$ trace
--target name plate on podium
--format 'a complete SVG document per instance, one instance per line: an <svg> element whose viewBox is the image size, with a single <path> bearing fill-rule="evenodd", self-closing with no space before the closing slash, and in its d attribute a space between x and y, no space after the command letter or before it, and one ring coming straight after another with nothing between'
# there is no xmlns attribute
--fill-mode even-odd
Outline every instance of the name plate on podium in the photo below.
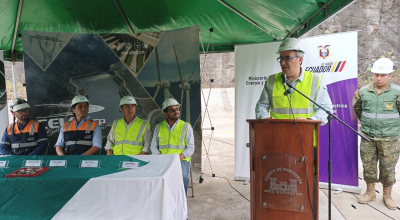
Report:
<svg viewBox="0 0 400 220"><path fill-rule="evenodd" d="M295 155L284 153L268 153L261 156L261 193L260 208L266 208L284 210L302 212L306 212L308 198L306 173L305 168L305 164L306 158L301 155Z"/></svg>

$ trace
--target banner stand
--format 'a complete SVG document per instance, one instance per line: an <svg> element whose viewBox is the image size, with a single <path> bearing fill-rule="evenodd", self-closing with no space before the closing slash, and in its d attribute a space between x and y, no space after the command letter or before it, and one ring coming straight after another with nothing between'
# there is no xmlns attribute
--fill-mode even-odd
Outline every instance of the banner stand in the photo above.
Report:
<svg viewBox="0 0 400 220"><path fill-rule="evenodd" d="M352 108L353 93L357 90L358 54L358 31L353 31L337 34L316 36L300 39L305 47L305 54L302 67L304 71L309 71L323 75L324 81L328 88L328 92L333 104L333 114L356 130L358 129L356 116ZM281 72L281 68L276 60L280 41L262 44L248 45L235 45L235 52L236 72L235 79L235 134L245 134L247 126L246 119L256 118L255 108L266 81L270 75ZM332 161L332 183L333 189L360 193L358 166L358 136L350 132L344 132L344 128L338 121L332 121ZM248 139L245 135L235 135L235 180L248 180L250 171ZM327 188L328 176L328 155L329 137L328 126L322 126L320 130L320 176L321 188Z"/></svg>
<svg viewBox="0 0 400 220"><path fill-rule="evenodd" d="M210 79L210 85L207 100L204 93L202 89L201 92L205 106L205 109L204 114L201 119L202 119L201 126L202 131L207 130L211 130L211 134L209 143L208 144L208 149L207 147L203 137L202 141L206 155L206 159L204 164L204 168L201 171L201 173L199 179L199 183L202 183L204 179L203 180L202 174L204 174L207 163L208 162L213 178L215 175L213 171L209 157L209 153L213 136L214 132L214 128L212 125L211 118L208 109L208 105L209 99L211 94L212 84L214 81L214 79ZM207 59L208 52L211 38L213 32L213 28L211 28L207 31L205 31L199 32L199 37L204 58L203 62L201 65L201 71L200 73L201 79L204 83L205 82L204 75L208 66ZM209 33L207 45L205 48L201 35L203 33ZM204 128L204 121L206 117L206 113L207 115L209 120L210 126L210 128Z"/></svg>
<svg viewBox="0 0 400 220"><path fill-rule="evenodd" d="M353 193L361 194L361 187L359 186L353 186L337 184L332 183L331 186L331 190L334 191L334 190L339 191L343 191ZM328 189L328 183L324 182L320 182L319 184L319 188L322 189Z"/></svg>

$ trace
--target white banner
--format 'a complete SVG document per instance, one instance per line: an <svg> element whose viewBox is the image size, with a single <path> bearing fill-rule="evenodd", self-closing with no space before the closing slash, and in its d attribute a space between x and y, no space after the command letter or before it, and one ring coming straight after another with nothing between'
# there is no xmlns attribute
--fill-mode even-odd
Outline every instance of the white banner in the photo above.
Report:
<svg viewBox="0 0 400 220"><path fill-rule="evenodd" d="M263 44L236 46L235 51L236 72L235 81L236 96L235 101L235 129L236 137L235 142L236 146L235 153L235 180L249 180L250 176L249 148L245 146L249 141L249 126L245 119L255 119L255 107L268 76L282 71L276 59L279 55L276 52L281 42L274 42ZM302 68L309 71L322 74L327 85L328 89L334 108L334 113L340 118L357 130L357 122L354 113L351 109L351 99L357 87L357 32L349 32L345 33L326 35L300 39L305 47L305 55ZM332 178L333 182L338 184L358 186L357 171L358 167L357 160L357 137L344 127L335 122L332 123L333 135L338 135L332 146L332 152L337 153L331 157L337 157L333 161L333 177L335 172L335 167L338 174L342 174L345 178ZM328 175L326 171L327 157L328 153L327 126L321 127L320 144L320 181L324 181L324 177ZM344 163L339 160L347 161L347 164L343 165L335 166ZM343 175L344 170L345 171L347 175Z"/></svg>

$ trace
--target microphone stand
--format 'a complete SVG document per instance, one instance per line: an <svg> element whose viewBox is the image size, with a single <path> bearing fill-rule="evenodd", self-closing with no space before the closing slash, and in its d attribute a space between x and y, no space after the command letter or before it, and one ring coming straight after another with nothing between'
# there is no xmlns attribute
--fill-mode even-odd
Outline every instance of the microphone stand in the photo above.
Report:
<svg viewBox="0 0 400 220"><path fill-rule="evenodd" d="M321 106L312 100L306 95L301 92L289 83L288 84L287 80L283 82L284 86L286 85L294 90L310 101L321 109L325 111L328 115L327 117L329 125L329 155L328 164L329 178L328 182L329 200L329 205L328 210L329 220L331 220L331 181L332 183L331 176L332 169L331 154L331 122L332 118L336 119L338 121L354 132L365 140L369 142L370 142L370 140L351 127L336 116L332 113Z"/></svg>

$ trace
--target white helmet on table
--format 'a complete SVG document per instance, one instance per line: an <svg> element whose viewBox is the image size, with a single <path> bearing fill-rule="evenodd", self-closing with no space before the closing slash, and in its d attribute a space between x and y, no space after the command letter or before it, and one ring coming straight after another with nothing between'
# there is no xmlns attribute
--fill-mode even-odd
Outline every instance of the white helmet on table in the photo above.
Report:
<svg viewBox="0 0 400 220"><path fill-rule="evenodd" d="M385 74L389 74L395 71L394 68L394 63L388 58L381 58L376 61L375 61L371 70L372 73Z"/></svg>
<svg viewBox="0 0 400 220"><path fill-rule="evenodd" d="M164 111L164 109L168 108L168 107L177 105L180 106L180 105L176 99L172 98L168 98L167 100L166 98L162 105L162 111Z"/></svg>
<svg viewBox="0 0 400 220"><path fill-rule="evenodd" d="M137 103L135 99L131 96L127 95L128 96L125 96L121 98L119 106L121 107L126 104L132 104L137 105Z"/></svg>
<svg viewBox="0 0 400 220"><path fill-rule="evenodd" d="M16 98L12 100L11 103L10 107L11 111L15 112L21 109L29 108L30 110L30 106L26 100L20 98Z"/></svg>
<svg viewBox="0 0 400 220"><path fill-rule="evenodd" d="M302 43L298 39L294 38L288 38L284 40L283 40L280 45L278 51L276 53L278 54L282 52L283 51L287 51L291 50L296 51L300 51L304 53L305 53Z"/></svg>
<svg viewBox="0 0 400 220"><path fill-rule="evenodd" d="M77 95L72 99L71 106L72 106L79 103L88 103L89 105L89 101L86 96L81 95Z"/></svg>

